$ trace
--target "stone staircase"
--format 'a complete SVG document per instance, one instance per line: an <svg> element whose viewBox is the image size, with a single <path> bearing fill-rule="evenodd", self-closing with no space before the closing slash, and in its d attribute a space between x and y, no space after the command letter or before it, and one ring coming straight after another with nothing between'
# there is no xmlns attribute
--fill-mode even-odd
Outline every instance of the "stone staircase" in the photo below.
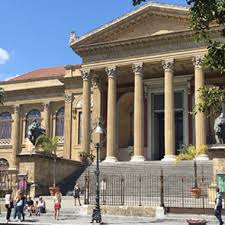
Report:
<svg viewBox="0 0 225 225"><path fill-rule="evenodd" d="M138 197L142 198L142 203L146 204L150 204L149 202L154 200L154 204L159 204L160 198L160 189L162 185L160 177L163 173L164 196L173 202L173 198L190 197L190 190L194 183L194 166L193 161L167 162L156 161L146 161L142 162L120 162L110 163L100 162L100 179L101 201L104 201L104 195L105 197L106 204L122 204L123 201L128 204L138 204ZM95 186L96 180L95 175L96 163L93 163L84 171L77 181L82 189L87 191L88 187L89 202L94 204L95 198ZM200 186L205 194L210 183L211 185L213 173L212 161L197 161L197 168L198 186ZM85 187L85 177L87 181ZM204 181L202 181L202 177L204 177Z"/></svg>
<svg viewBox="0 0 225 225"><path fill-rule="evenodd" d="M78 178L83 174L87 167L87 165L82 165L77 171L73 173L69 176L67 177L58 184L63 195L66 195L71 194L74 187L74 185Z"/></svg>
<svg viewBox="0 0 225 225"><path fill-rule="evenodd" d="M142 162L119 162L111 163L101 162L99 166L100 172L101 177L108 176L121 176L140 175L144 176L145 175L154 175L159 176L162 171L164 176L193 176L194 172L194 166L193 161L166 162L158 161L146 161ZM197 162L197 171L198 177L202 175L208 178L212 178L213 172L212 161L211 160L207 161L201 161ZM96 169L96 163L91 164L93 165L88 166L79 178L78 181L81 185L84 181L85 175L89 174L93 176Z"/></svg>

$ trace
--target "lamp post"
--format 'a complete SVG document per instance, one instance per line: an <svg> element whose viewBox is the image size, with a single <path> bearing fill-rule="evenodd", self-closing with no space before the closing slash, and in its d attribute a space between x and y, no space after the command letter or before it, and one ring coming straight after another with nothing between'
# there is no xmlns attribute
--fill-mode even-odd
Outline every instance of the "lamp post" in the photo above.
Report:
<svg viewBox="0 0 225 225"><path fill-rule="evenodd" d="M95 173L96 177L96 198L95 196L96 201L95 208L94 207L92 215L92 219L91 223L102 223L101 213L100 204L100 196L99 179L100 172L99 165L99 156L100 144L102 143L97 143L95 144L96 152L96 169ZM98 123L95 129L95 133L100 134L100 135L104 133L101 122L98 122Z"/></svg>

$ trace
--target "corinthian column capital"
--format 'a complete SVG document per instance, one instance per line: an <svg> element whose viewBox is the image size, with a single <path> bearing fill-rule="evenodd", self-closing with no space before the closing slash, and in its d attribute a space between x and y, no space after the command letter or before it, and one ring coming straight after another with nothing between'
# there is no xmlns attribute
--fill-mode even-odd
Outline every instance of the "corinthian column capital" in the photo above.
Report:
<svg viewBox="0 0 225 225"><path fill-rule="evenodd" d="M192 60L194 66L197 67L201 67L203 62L203 56L199 55L198 56L194 56Z"/></svg>
<svg viewBox="0 0 225 225"><path fill-rule="evenodd" d="M20 107L20 105L15 105L13 106L14 112L15 113L19 113Z"/></svg>
<svg viewBox="0 0 225 225"><path fill-rule="evenodd" d="M49 108L49 102L47 102L43 103L44 112L45 110L46 112Z"/></svg>
<svg viewBox="0 0 225 225"><path fill-rule="evenodd" d="M71 93L69 94L65 94L65 102L72 102L72 94Z"/></svg>
<svg viewBox="0 0 225 225"><path fill-rule="evenodd" d="M162 60L162 65L164 70L173 70L174 68L174 59L165 59L167 60Z"/></svg>
<svg viewBox="0 0 225 225"><path fill-rule="evenodd" d="M144 62L138 62L140 63L136 63L132 64L132 69L135 74L142 74L144 64L142 63Z"/></svg>
<svg viewBox="0 0 225 225"><path fill-rule="evenodd" d="M115 78L116 77L116 73L117 67L115 66L108 66L110 67L106 67L105 70L107 74L108 77L111 78Z"/></svg>
<svg viewBox="0 0 225 225"><path fill-rule="evenodd" d="M80 72L81 70L82 77L84 81L89 79L91 74L91 73L90 69L81 69Z"/></svg>

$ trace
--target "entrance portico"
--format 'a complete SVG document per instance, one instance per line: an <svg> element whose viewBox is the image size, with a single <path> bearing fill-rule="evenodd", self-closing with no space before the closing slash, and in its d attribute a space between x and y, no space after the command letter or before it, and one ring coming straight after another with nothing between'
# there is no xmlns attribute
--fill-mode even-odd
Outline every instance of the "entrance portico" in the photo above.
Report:
<svg viewBox="0 0 225 225"><path fill-rule="evenodd" d="M160 160L167 161L174 161L178 149L184 144L195 144L199 146L206 143L205 119L203 114L196 114L196 123L193 117L187 112L191 112L195 101L199 101L198 89L204 85L204 72L199 60L207 51L206 47L196 44L193 40L193 35L189 28L189 13L187 8L168 5L166 6L155 3L149 3L85 35L78 38L74 33L71 34L70 45L73 50L83 58L82 69L88 69L96 76L104 80L105 86L102 91L101 115L106 123L107 132L105 162L128 161ZM156 82L157 78L160 83L158 90L154 90L152 83ZM126 94L128 102L123 105L121 100ZM192 62L193 58L197 59L194 66ZM128 97L127 93L133 97L133 101ZM96 119L92 113L92 121ZM162 104L157 109L157 104ZM156 95L160 89L160 95Z"/></svg>
<svg viewBox="0 0 225 225"><path fill-rule="evenodd" d="M175 56L172 58L159 60L133 63L127 64L108 65L100 68L99 66L88 67L92 73L104 79L107 84L106 86L104 98L107 103L101 114L105 121L107 121L106 157L105 162L128 161L126 160L136 161L153 160L174 161L179 148L184 144L189 144L189 136L194 133L188 129L191 115L187 113L191 111L189 99L191 82L194 82L201 86L202 82L198 82L199 78L195 79L196 75L194 71L196 71L192 62L194 56L180 57ZM117 108L124 105L116 103L127 93L133 93L133 112L132 122L130 122L130 117L129 113ZM128 137L133 128L133 146L130 146L130 142L126 144L116 133L128 133ZM127 119L131 125L119 126L120 118L125 118L127 113ZM129 158L128 146L133 148L133 156ZM204 127L205 121L202 119L198 126ZM146 99L144 92L144 85L147 92ZM196 141L204 142L196 136ZM204 136L206 131L202 130ZM123 117L120 113L125 113ZM118 127L123 130L118 130ZM202 70L202 77L204 75Z"/></svg>

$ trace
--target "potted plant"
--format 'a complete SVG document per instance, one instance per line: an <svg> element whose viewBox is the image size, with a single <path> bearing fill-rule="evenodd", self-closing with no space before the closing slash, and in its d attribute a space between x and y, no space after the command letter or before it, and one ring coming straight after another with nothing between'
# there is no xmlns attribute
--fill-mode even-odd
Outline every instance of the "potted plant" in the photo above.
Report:
<svg viewBox="0 0 225 225"><path fill-rule="evenodd" d="M182 160L193 160L194 164L194 185L191 189L192 196L195 198L199 198L201 194L201 189L202 188L198 187L197 176L197 165L196 160L197 156L204 154L206 154L208 149L207 145L201 145L197 150L196 147L193 145L184 145L182 149L180 149L180 154L176 156L176 159L177 161Z"/></svg>
<svg viewBox="0 0 225 225"><path fill-rule="evenodd" d="M131 158L134 154L134 150L133 146L130 146L127 148L129 156L131 156Z"/></svg>
<svg viewBox="0 0 225 225"><path fill-rule="evenodd" d="M56 152L58 141L57 137L49 138L46 134L42 134L44 135L39 136L36 141L35 147L41 147L43 150L45 154L49 154L49 155L53 156L54 160L53 167L53 186L51 187L49 187L49 190L52 197L55 193L55 192L59 190L58 186L57 188L56 185L56 166L57 156Z"/></svg>

